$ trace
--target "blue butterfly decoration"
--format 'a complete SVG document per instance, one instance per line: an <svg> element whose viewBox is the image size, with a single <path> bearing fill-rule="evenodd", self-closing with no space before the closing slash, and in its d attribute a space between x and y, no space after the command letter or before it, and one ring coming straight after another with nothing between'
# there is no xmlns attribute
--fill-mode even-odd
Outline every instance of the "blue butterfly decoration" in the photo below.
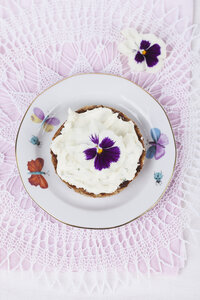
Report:
<svg viewBox="0 0 200 300"><path fill-rule="evenodd" d="M152 159L153 157L157 160L164 156L165 154L165 146L169 144L169 142L168 138L165 134L161 133L160 129L156 128L152 128L150 132L152 139L154 140L148 143L152 146L150 146L147 151L146 156L148 159Z"/></svg>

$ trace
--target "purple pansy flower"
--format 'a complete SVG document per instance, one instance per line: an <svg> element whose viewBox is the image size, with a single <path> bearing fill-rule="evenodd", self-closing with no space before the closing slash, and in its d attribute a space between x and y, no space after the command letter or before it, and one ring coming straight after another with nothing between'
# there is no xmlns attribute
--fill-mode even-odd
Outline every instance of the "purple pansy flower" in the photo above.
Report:
<svg viewBox="0 0 200 300"><path fill-rule="evenodd" d="M152 34L139 34L136 30L132 29L126 29L122 33L126 39L121 43L119 44L118 48L120 52L128 57L130 66L133 70L140 71L155 72L162 68L164 60L166 56L166 47L163 41Z"/></svg>
<svg viewBox="0 0 200 300"><path fill-rule="evenodd" d="M100 171L103 169L109 168L111 163L113 162L117 162L119 159L120 155L120 151L119 147L113 145L116 143L108 137L105 137L99 144L99 138L96 134L90 136L90 140L95 144L95 147L87 149L84 152L87 160L95 159L94 162L94 168Z"/></svg>
<svg viewBox="0 0 200 300"><path fill-rule="evenodd" d="M161 49L159 45L157 44L150 45L152 44L148 41L142 40L140 44L140 50L136 52L135 59L137 63L139 63L144 62L142 61L146 60L147 66L150 67L151 67L155 66L158 62L158 57L161 53Z"/></svg>

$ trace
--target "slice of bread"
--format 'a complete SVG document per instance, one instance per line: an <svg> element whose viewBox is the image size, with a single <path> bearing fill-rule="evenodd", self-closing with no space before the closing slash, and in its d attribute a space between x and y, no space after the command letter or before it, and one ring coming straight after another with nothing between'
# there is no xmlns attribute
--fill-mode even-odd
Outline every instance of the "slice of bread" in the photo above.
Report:
<svg viewBox="0 0 200 300"><path fill-rule="evenodd" d="M136 178L143 166L145 157L145 150L143 150L139 160L139 164L136 170L136 172L135 176L131 180L127 180L121 183L117 189L112 193L101 193L97 194L91 193L82 188L78 188L74 185L72 185L65 181L61 179L68 187L73 189L77 192L91 197L103 197L110 196L116 194L120 192L128 186L131 181ZM138 127L133 120L132 120L126 116L126 115L119 111L113 108L107 106L99 105L94 105L90 106L86 106L77 110L76 112L80 114L86 112L86 111L96 109L94 108L105 107L111 109L114 113L118 113L118 118L119 118L126 122L131 121L134 123L134 127L137 134L139 140L142 144L144 149L144 144L142 135ZM57 174L57 155L55 155L51 150L51 158L56 172ZM53 140L59 135L60 135L65 123L57 130L52 139Z"/></svg>

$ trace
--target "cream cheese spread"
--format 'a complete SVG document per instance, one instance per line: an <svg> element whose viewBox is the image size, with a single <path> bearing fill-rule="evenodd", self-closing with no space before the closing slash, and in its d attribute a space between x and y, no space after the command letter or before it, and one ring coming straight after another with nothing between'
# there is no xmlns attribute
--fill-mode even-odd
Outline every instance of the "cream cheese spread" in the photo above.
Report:
<svg viewBox="0 0 200 300"><path fill-rule="evenodd" d="M65 123L60 135L53 140L50 147L54 154L57 155L57 173L61 179L76 187L85 189L87 192L96 194L103 193L114 193L121 183L127 180L132 180L136 174L136 170L139 164L139 160L143 150L143 145L139 140L132 121L124 121L118 118L118 113L114 113L110 108L100 107L81 113L77 113L69 109L67 121ZM119 159L115 162L111 162L109 167L101 170L96 169L94 165L95 157L92 159L86 159L86 155L84 151L88 149L97 147L98 153L103 152L105 150L100 148L91 140L91 136L95 136L98 137L99 143L107 137L114 142L113 147L118 147L120 151Z"/></svg>

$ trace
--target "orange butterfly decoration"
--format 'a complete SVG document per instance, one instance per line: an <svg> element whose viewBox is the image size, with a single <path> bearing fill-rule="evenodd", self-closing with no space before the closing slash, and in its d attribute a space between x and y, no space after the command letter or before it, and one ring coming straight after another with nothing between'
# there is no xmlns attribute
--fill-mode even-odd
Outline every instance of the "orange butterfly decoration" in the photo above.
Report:
<svg viewBox="0 0 200 300"><path fill-rule="evenodd" d="M37 186L39 185L42 189L48 188L48 184L45 178L42 176L46 174L46 173L42 171L42 169L44 164L44 160L41 158L36 158L38 159L29 161L27 165L29 172L28 174L31 174L31 177L28 179L31 185Z"/></svg>

